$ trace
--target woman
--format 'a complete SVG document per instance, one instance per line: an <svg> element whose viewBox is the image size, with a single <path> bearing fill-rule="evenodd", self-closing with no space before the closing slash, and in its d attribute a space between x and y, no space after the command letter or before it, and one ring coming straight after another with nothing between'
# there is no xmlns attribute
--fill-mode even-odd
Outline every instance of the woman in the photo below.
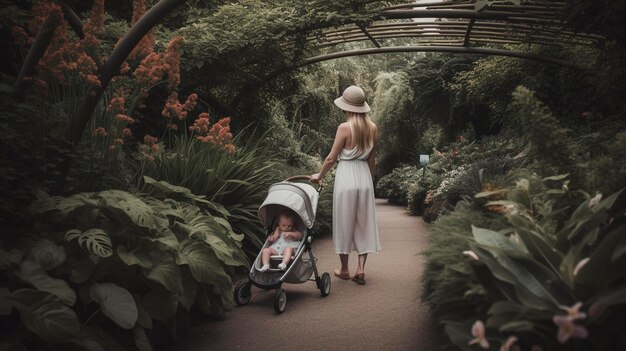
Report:
<svg viewBox="0 0 626 351"><path fill-rule="evenodd" d="M380 246L375 209L374 193L372 177L375 171L375 160L378 142L378 133L376 125L370 120L367 114L370 110L365 98L363 90L356 86L350 86L333 103L345 112L346 122L339 124L331 151L325 159L320 172L311 176L311 181L317 184L332 167L336 161L339 161L335 179L333 199L333 239L335 251L340 256L341 268L334 271L335 275L342 279L351 279L360 285L365 284L364 269L368 252L380 252ZM348 266L349 255L353 250L358 252L358 266L354 277L350 277Z"/></svg>

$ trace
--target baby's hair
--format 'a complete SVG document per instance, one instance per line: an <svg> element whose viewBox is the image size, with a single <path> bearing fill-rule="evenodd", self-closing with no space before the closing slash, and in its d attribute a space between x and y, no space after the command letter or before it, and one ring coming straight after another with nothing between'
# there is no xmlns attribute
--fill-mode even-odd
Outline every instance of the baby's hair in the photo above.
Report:
<svg viewBox="0 0 626 351"><path fill-rule="evenodd" d="M295 222L296 218L296 217L293 211L287 209L283 209L278 215L278 217L279 221L281 217L283 217L291 219Z"/></svg>

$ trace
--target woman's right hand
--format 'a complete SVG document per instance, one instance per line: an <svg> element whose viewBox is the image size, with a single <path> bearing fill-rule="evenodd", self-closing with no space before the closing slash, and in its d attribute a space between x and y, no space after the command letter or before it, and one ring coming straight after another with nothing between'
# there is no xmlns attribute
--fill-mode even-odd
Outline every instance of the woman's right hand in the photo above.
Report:
<svg viewBox="0 0 626 351"><path fill-rule="evenodd" d="M313 183L319 184L321 180L320 175L321 174L318 173L311 175L310 180Z"/></svg>

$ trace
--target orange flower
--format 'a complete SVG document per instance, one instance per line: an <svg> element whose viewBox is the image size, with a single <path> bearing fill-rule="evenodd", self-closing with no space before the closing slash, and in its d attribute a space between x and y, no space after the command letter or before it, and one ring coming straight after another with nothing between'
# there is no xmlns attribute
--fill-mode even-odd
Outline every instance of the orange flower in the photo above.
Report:
<svg viewBox="0 0 626 351"><path fill-rule="evenodd" d="M152 30L150 30L140 41L129 55L128 60L134 61L146 57L154 52L155 38ZM133 0L133 12L131 21L131 25L135 24L146 12L146 5L144 0Z"/></svg>
<svg viewBox="0 0 626 351"><path fill-rule="evenodd" d="M21 27L16 25L11 28L11 34L14 39L15 44L21 46L25 46L31 44L32 40L26 31Z"/></svg>
<svg viewBox="0 0 626 351"><path fill-rule="evenodd" d="M168 68L167 72L168 76L168 85L171 90L175 89L180 83L180 62L181 56L180 51L184 42L184 38L181 36L176 36L168 43L163 60Z"/></svg>
<svg viewBox="0 0 626 351"><path fill-rule="evenodd" d="M107 136L107 133L105 128L103 127L99 127L94 130L94 134L98 136L103 137Z"/></svg>
<svg viewBox="0 0 626 351"><path fill-rule="evenodd" d="M151 162L155 160L154 156L150 155L149 153L143 152L142 153L145 159Z"/></svg>
<svg viewBox="0 0 626 351"><path fill-rule="evenodd" d="M125 111L125 100L123 96L119 96L111 99L108 108L111 113L118 114L123 114Z"/></svg>
<svg viewBox="0 0 626 351"><path fill-rule="evenodd" d="M231 143L233 136L230 130L230 118L222 118L209 129L208 130L209 122L209 116L206 112L200 114L192 126L189 127L189 130L197 134L196 139L206 143L210 143L222 149L231 154L235 153L235 146ZM207 133L206 136L202 134Z"/></svg>
<svg viewBox="0 0 626 351"><path fill-rule="evenodd" d="M193 93L189 95L186 101L183 106L183 107L186 111L190 111L194 109L197 103L198 97L196 93Z"/></svg>
<svg viewBox="0 0 626 351"><path fill-rule="evenodd" d="M123 145L124 143L123 139L119 138L115 138L117 139L114 139L114 145Z"/></svg>
<svg viewBox="0 0 626 351"><path fill-rule="evenodd" d="M173 118L174 116L183 121L187 116L189 111L195 107L197 99L197 95L195 94L190 95L185 103L181 104L178 100L177 92L173 91L168 98L164 107L161 113L163 117L168 118Z"/></svg>
<svg viewBox="0 0 626 351"><path fill-rule="evenodd" d="M158 138L151 136L147 134L144 137L144 143L150 147L158 142Z"/></svg>
<svg viewBox="0 0 626 351"><path fill-rule="evenodd" d="M117 114L115 117L116 120L123 123L128 124L132 124L134 123L134 119L131 118L124 114Z"/></svg>
<svg viewBox="0 0 626 351"><path fill-rule="evenodd" d="M123 136L128 137L130 137L132 134L131 130L128 128L124 128L122 131Z"/></svg>
<svg viewBox="0 0 626 351"><path fill-rule="evenodd" d="M139 85L143 86L143 89L147 90L149 88L160 81L164 76L167 69L162 63L162 57L160 54L152 52L146 56L141 61L138 67L133 73L133 75Z"/></svg>

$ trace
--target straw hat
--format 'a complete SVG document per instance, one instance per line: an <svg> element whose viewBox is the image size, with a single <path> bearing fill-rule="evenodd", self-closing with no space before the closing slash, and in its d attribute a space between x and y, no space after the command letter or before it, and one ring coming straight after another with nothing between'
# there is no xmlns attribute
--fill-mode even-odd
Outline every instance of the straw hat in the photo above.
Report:
<svg viewBox="0 0 626 351"><path fill-rule="evenodd" d="M341 96L334 100L335 105L341 109L345 111L360 113L366 113L370 111L370 106L367 104L364 91L360 87L352 85L345 89Z"/></svg>

